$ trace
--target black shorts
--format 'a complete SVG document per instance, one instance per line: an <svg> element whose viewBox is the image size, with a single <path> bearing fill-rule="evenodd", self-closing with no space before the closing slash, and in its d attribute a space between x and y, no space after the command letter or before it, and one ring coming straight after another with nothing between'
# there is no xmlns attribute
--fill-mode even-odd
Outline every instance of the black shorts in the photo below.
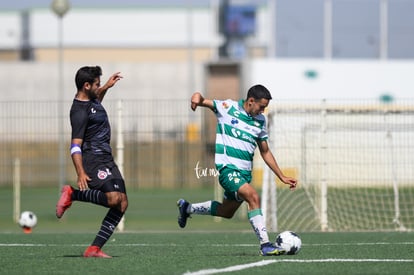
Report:
<svg viewBox="0 0 414 275"><path fill-rule="evenodd" d="M110 161L100 162L96 157L95 159L87 161L86 162L84 158L84 168L87 174L91 179L88 183L89 188L99 190L106 193L109 192L117 192L126 193L125 183L119 169L114 161Z"/></svg>

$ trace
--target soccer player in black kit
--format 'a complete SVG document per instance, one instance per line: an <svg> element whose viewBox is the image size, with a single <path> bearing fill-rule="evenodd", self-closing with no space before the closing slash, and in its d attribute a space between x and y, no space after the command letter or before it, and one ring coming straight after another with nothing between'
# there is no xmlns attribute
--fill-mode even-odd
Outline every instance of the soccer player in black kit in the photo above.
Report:
<svg viewBox="0 0 414 275"><path fill-rule="evenodd" d="M99 81L103 70L98 66L85 66L78 70L75 77L77 92L70 111L70 119L72 128L71 147L71 156L77 175L78 190L69 185L63 186L60 198L56 206L56 217L61 218L66 210L70 207L73 201L79 201L88 202L110 208L103 220L100 229L91 245L85 251L82 256L87 257L112 258L101 250L101 249L111 236L127 209L128 202L124 180L113 158L112 151L110 146L111 130L107 114L101 103L108 89L114 86L122 77L119 72L112 75L102 88Z"/></svg>

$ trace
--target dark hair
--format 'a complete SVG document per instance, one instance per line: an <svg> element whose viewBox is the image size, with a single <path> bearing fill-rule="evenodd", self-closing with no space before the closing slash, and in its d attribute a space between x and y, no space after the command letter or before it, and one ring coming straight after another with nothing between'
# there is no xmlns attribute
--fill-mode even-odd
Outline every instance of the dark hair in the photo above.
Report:
<svg viewBox="0 0 414 275"><path fill-rule="evenodd" d="M265 87L262 85L258 84L253 86L248 90L247 97L246 99L253 98L256 100L265 99L271 100L272 98L272 97L269 90Z"/></svg>
<svg viewBox="0 0 414 275"><path fill-rule="evenodd" d="M84 84L88 83L92 84L95 80L96 78L101 76L102 75L102 71L100 67L98 66L84 66L78 70L76 74L75 79L76 86L78 90L81 90Z"/></svg>

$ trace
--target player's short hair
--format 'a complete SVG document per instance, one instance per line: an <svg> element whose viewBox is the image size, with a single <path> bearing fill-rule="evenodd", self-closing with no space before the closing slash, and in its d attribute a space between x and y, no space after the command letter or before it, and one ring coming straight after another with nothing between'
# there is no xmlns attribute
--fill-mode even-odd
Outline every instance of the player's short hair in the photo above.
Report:
<svg viewBox="0 0 414 275"><path fill-rule="evenodd" d="M269 90L265 87L262 85L258 84L253 86L248 90L247 97L246 99L253 98L256 100L265 99L271 100L272 98L272 97Z"/></svg>
<svg viewBox="0 0 414 275"><path fill-rule="evenodd" d="M96 78L101 76L102 75L102 71L101 67L97 66L84 66L79 69L76 74L75 79L76 86L78 90L81 90L84 84L88 83L92 84L95 80Z"/></svg>

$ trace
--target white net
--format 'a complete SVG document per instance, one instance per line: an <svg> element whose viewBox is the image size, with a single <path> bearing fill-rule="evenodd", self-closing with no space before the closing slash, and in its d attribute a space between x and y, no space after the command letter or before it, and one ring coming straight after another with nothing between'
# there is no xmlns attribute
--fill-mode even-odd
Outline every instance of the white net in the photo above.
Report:
<svg viewBox="0 0 414 275"><path fill-rule="evenodd" d="M414 111L413 102L406 102L405 106L365 104L348 103L340 105L324 102L314 105L293 104L286 102L279 102L269 107L269 143L282 169L288 174L292 174L299 179L299 187L294 193L285 186L276 184L276 202L272 202L271 197L266 195L271 192L273 178L264 177L262 196L264 197L263 206L270 230L327 231L413 230L414 226Z"/></svg>

